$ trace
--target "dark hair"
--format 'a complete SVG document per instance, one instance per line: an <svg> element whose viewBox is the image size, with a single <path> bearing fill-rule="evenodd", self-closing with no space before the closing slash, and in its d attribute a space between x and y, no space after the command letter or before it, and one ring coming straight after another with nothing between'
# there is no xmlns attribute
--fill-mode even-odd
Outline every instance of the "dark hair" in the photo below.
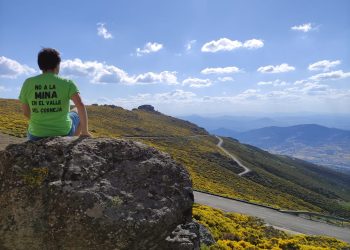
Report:
<svg viewBox="0 0 350 250"><path fill-rule="evenodd" d="M56 69L55 68L60 64L61 60L60 55L58 51L52 48L43 48L38 54L38 64L40 69L44 71Z"/></svg>

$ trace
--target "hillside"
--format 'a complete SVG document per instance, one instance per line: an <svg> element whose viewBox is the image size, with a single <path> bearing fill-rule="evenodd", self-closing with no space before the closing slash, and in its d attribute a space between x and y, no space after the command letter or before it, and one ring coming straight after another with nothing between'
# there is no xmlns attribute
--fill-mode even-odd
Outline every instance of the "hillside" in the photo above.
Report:
<svg viewBox="0 0 350 250"><path fill-rule="evenodd" d="M260 219L253 217L235 213L227 212L204 205L194 204L193 209L193 218L208 228L216 241L217 242L209 247L202 247L201 250L232 249L273 249L277 250L286 249L313 249L317 250L342 249L349 249L350 245L347 243L337 240L334 238L323 236L295 235L291 235L267 225Z"/></svg>
<svg viewBox="0 0 350 250"><path fill-rule="evenodd" d="M350 131L324 127L316 124L305 124L287 127L269 127L242 132L237 132L226 129L218 129L212 132L216 134L235 138L244 143L250 144L269 151L269 152L287 155L313 162L313 163L325 165L337 169L350 172Z"/></svg>
<svg viewBox="0 0 350 250"><path fill-rule="evenodd" d="M169 153L178 161L184 164L190 173L192 178L194 188L216 194L243 199L282 208L297 210L306 210L322 212L350 218L350 209L348 205L350 201L350 176L338 174L322 167L297 160L276 156L250 146L241 144L229 138L225 138L223 146L229 151L237 155L253 172L243 177L236 175L243 170L234 161L221 152L217 145L217 138L208 134L205 130L189 122L155 112L135 109L131 111L113 106L88 106L90 128L94 136L121 137L142 137L136 139ZM21 137L25 136L27 123L24 117L20 112L20 104L17 100L0 99L0 132L10 134Z"/></svg>

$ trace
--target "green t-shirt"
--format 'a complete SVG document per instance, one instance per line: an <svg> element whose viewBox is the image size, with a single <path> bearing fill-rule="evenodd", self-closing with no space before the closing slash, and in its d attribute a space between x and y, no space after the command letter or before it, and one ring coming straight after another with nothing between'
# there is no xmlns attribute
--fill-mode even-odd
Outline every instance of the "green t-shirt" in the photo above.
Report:
<svg viewBox="0 0 350 250"><path fill-rule="evenodd" d="M57 136L63 136L68 134L71 128L72 122L69 116L70 106L70 100L73 95L79 91L73 81L62 78L53 73L44 73L40 75L26 79L22 87L19 98L22 103L29 105L31 113L28 130L30 134L40 137Z"/></svg>

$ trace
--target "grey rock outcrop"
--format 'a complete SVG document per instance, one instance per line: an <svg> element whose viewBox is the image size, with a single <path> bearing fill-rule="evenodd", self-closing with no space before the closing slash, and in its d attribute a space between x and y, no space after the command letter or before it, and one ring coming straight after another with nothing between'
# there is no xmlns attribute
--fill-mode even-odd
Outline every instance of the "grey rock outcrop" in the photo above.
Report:
<svg viewBox="0 0 350 250"><path fill-rule="evenodd" d="M199 224L193 221L185 224L179 225L178 225L175 230L171 233L171 235L166 238L167 242L167 250L187 250L198 249L200 248L199 225Z"/></svg>
<svg viewBox="0 0 350 250"><path fill-rule="evenodd" d="M200 244L204 244L208 246L209 246L215 243L215 240L209 230L203 225L197 222L194 223L197 223L199 228Z"/></svg>
<svg viewBox="0 0 350 250"><path fill-rule="evenodd" d="M191 227L193 196L191 179L185 168L173 160L169 155L140 143L125 140L61 137L10 145L0 154L0 249L20 250L25 249L47 249L51 250L62 249L86 250L121 249L168 249L169 245L177 249L198 249L198 238L188 230L189 237L176 237L179 227L186 230Z"/></svg>
<svg viewBox="0 0 350 250"><path fill-rule="evenodd" d="M141 110L142 110L146 111L160 114L160 112L156 111L154 107L152 105L144 104L146 105L141 105L136 109Z"/></svg>

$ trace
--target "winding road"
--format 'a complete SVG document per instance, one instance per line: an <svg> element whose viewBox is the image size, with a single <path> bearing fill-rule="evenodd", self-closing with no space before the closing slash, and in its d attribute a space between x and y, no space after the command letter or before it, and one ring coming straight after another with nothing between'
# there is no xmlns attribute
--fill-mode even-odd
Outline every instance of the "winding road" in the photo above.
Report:
<svg viewBox="0 0 350 250"><path fill-rule="evenodd" d="M340 227L324 223L306 219L293 215L283 213L273 209L259 206L217 196L205 193L194 191L194 202L221 209L227 212L235 212L253 216L263 219L267 224L275 227L278 229L293 233L299 233L313 235L324 235L333 237L350 243L350 228Z"/></svg>
<svg viewBox="0 0 350 250"><path fill-rule="evenodd" d="M222 147L223 141L221 137L215 135L215 136L219 141L217 145L217 147L221 150L228 156L235 161L238 165L244 169L245 170L237 175L242 176L245 174L249 173L251 170L242 164L236 156L230 153ZM11 143L20 143L26 141L26 138L19 138L4 134L0 133L0 150L4 150L7 145ZM148 136L150 137L144 136L125 136L121 138L128 139L152 139L169 138L173 138L170 136ZM186 136L186 138L191 137L204 137L213 136L211 135L193 135L191 136Z"/></svg>
<svg viewBox="0 0 350 250"><path fill-rule="evenodd" d="M215 145L229 157L237 163L243 170L241 173L238 173L239 176L242 176L252 171L249 168L242 164L240 160L234 155L230 153L225 149L222 147L223 141L224 140L220 137L216 135L215 136L219 141L217 145ZM170 136L151 136L147 137L143 136L126 136L128 137L123 137L121 138L130 139L150 139L169 138L174 138ZM193 135L191 136L186 136L186 138L193 137L204 137L213 136L211 135Z"/></svg>
<svg viewBox="0 0 350 250"><path fill-rule="evenodd" d="M247 203L218 196L210 194L194 191L194 201L201 204L208 205L215 208L221 209L228 212L235 212L249 215L261 218L268 224L278 229L288 231L292 233L300 233L314 235L325 235L337 238L350 243L350 229L331 225L324 223L313 221L292 215L283 213L273 209ZM0 133L0 150L3 150L9 143L20 143L26 140L23 138L18 138ZM227 155L235 161L245 170L237 175L241 176L250 172L250 169L243 165L237 158L222 147L223 142L222 138L216 136L219 140L217 146ZM160 138L158 137L133 137L133 139L140 138ZM205 136L204 134L199 136Z"/></svg>
<svg viewBox="0 0 350 250"><path fill-rule="evenodd" d="M217 147L218 147L228 156L236 162L237 162L238 165L244 169L245 170L237 175L242 176L250 172L251 171L248 167L244 166L236 156L230 153L225 149L222 147L223 141L221 137L217 136L216 136L219 140L219 141L217 145Z"/></svg>

